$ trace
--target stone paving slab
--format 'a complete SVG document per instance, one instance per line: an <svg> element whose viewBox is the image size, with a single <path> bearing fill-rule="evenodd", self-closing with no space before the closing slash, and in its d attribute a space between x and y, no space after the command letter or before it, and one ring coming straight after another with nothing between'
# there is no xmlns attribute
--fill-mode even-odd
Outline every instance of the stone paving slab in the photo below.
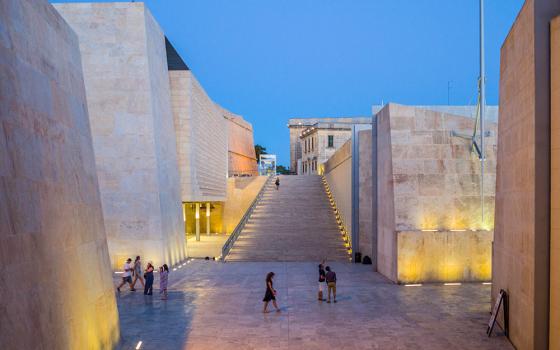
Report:
<svg viewBox="0 0 560 350"><path fill-rule="evenodd" d="M122 338L119 349L133 349L140 339L143 343L142 349L405 349L514 349L501 334L488 339L485 333L489 312L490 286L479 284L467 284L460 286L426 285L421 287L408 287L392 284L379 274L372 272L370 266L336 263L331 264L338 277L338 303L327 304L316 300L317 284L316 263L264 262L225 263L209 261L193 261L184 267L170 273L169 301L160 300L157 288L153 297L144 296L141 291L120 293L118 300ZM282 313L262 313L262 300L265 289L264 275L270 271L276 272L275 284Z"/></svg>

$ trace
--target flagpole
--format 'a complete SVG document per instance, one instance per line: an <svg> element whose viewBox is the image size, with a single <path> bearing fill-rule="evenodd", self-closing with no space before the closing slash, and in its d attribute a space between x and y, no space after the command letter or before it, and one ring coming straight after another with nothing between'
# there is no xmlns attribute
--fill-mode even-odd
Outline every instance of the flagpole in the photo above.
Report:
<svg viewBox="0 0 560 350"><path fill-rule="evenodd" d="M480 71L480 82L479 80L480 88L480 130L481 138L480 142L481 150L481 154L480 158L481 164L480 190L481 196L481 225L484 225L484 179L485 157L485 144L484 140L485 136L485 108L486 104L485 91L485 84L486 80L485 73L485 60L484 37L484 0L480 0Z"/></svg>

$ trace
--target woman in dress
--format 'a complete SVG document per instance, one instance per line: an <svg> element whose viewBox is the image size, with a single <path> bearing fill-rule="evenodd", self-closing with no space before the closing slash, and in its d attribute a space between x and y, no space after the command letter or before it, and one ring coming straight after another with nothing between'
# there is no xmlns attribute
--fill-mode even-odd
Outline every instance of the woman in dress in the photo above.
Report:
<svg viewBox="0 0 560 350"><path fill-rule="evenodd" d="M267 308L270 301L272 300L274 306L277 312L281 312L277 305L275 295L276 297L276 291L273 287L273 282L274 272L269 272L266 277L266 290L265 295L263 300L264 304L263 314L264 313L268 313Z"/></svg>
<svg viewBox="0 0 560 350"><path fill-rule="evenodd" d="M132 285L134 289L135 288L135 284L139 279L141 284L145 289L145 284L143 276L142 265L141 261L140 256L137 256L134 263L134 279Z"/></svg>
<svg viewBox="0 0 560 350"><path fill-rule="evenodd" d="M167 295L168 275L169 271L168 267L165 263L160 269L160 292L162 295L162 300L167 300Z"/></svg>
<svg viewBox="0 0 560 350"><path fill-rule="evenodd" d="M145 284L144 291L144 295L152 295L153 292L152 287L153 289L154 273L153 275L154 268L151 262L148 262L147 265L144 276L146 281Z"/></svg>

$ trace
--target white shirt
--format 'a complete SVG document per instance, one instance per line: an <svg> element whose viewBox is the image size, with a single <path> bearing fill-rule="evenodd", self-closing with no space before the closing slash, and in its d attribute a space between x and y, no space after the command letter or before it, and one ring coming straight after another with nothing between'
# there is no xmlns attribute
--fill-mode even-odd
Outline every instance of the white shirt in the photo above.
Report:
<svg viewBox="0 0 560 350"><path fill-rule="evenodd" d="M128 262L124 264L124 266L123 271L124 269L123 277L127 277L131 276L132 272L132 267L133 269L132 263L128 263Z"/></svg>

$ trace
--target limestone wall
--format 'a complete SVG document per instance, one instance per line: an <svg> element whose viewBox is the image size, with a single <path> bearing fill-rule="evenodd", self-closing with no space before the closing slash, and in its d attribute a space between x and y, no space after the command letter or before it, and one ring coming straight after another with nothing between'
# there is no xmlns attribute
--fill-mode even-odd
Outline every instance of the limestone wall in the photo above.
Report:
<svg viewBox="0 0 560 350"><path fill-rule="evenodd" d="M500 76L500 112L496 196L495 235L493 249L493 277L492 294L494 299L502 288L509 293L510 339L517 349L548 349L549 307L550 182L550 76L549 20L560 13L560 2L544 0L527 0L522 8L501 49Z"/></svg>
<svg viewBox="0 0 560 350"><path fill-rule="evenodd" d="M336 204L338 210L343 221L343 224L349 234L352 232L352 189L351 185L352 171L352 157L351 140L348 140L325 164L325 173L324 175L328 183Z"/></svg>
<svg viewBox="0 0 560 350"><path fill-rule="evenodd" d="M376 254L373 249L374 236L372 188L373 183L372 172L373 168L371 162L372 154L375 150L372 143L372 129L364 130L358 132L359 168L359 210L359 247L355 251L362 253L362 256L374 257ZM348 140L343 146L339 148L325 164L325 177L328 183L345 226L348 233L352 232L352 212L356 209L352 205L352 159L354 155L352 153L352 140Z"/></svg>
<svg viewBox="0 0 560 350"><path fill-rule="evenodd" d="M374 244L376 228L376 222L374 222L373 209L372 187L375 180L372 173L373 169L371 161L372 159L372 153L377 151L373 148L376 143L372 136L372 130L363 130L359 132L358 140L359 144L359 235L359 251L364 256L374 257L376 254L376 249L374 252Z"/></svg>
<svg viewBox="0 0 560 350"><path fill-rule="evenodd" d="M183 202L225 201L226 197L227 176L228 166L227 122L223 117L217 107L208 96L190 70L169 71L175 129L178 148L179 168L181 176L181 198Z"/></svg>
<svg viewBox="0 0 560 350"><path fill-rule="evenodd" d="M0 142L0 263L4 270L0 278L0 343L4 349L109 349L119 340L119 327L95 165L78 42L78 38L50 4L42 0L2 0L0 8Z"/></svg>
<svg viewBox="0 0 560 350"><path fill-rule="evenodd" d="M484 183L484 195L485 216L482 222L480 194L480 162L477 155L470 152L470 141L451 136L451 132L468 135L473 133L475 119L412 107L390 104L378 114L378 162L379 271L395 281L403 282L420 281L484 281L490 278L492 227L494 208L494 198L496 139L496 123L487 123L486 128L491 134L486 139L486 164ZM427 268L434 259L445 263L443 267L446 271L457 270L461 274L447 273L435 274ZM411 250L405 242L410 239L421 240L423 244ZM438 231L441 236L451 237L447 240L431 239L432 231ZM407 260L416 263L414 273L407 265ZM450 232L461 233L459 240ZM459 260L454 254L461 255Z"/></svg>
<svg viewBox="0 0 560 350"><path fill-rule="evenodd" d="M397 262L398 270L397 281L401 283L440 282L475 281L489 281L492 276L490 256L492 252L492 235L485 231L468 231L460 232L448 231L426 232L415 230L417 231L397 231Z"/></svg>
<svg viewBox="0 0 560 350"><path fill-rule="evenodd" d="M253 139L253 129L251 124L243 119L243 117L235 114L222 107L217 105L218 109L227 121L228 139L228 175L232 176L249 175L254 176L258 175L257 163Z"/></svg>
<svg viewBox="0 0 560 350"><path fill-rule="evenodd" d="M550 341L549 346L551 349L560 348L560 17L556 17L551 23L551 219L550 280Z"/></svg>
<svg viewBox="0 0 560 350"><path fill-rule="evenodd" d="M389 108L384 108L376 115L377 123L377 182L378 186L377 205L377 261L378 271L393 281L397 281L397 237L395 233L395 207L393 173L391 138L390 127Z"/></svg>
<svg viewBox="0 0 560 350"><path fill-rule="evenodd" d="M481 223L480 186L480 162L477 155L470 152L470 141L451 136L452 131L467 135L473 134L474 119L421 109L413 107L390 104L388 108L388 115L390 126L390 138L392 165L392 178L394 190L395 210L395 229L400 231L420 229L491 229L494 219L494 195L496 152L496 123L486 123L486 129L494 136L485 138L486 146L486 162L484 191L485 195L485 220Z"/></svg>
<svg viewBox="0 0 560 350"><path fill-rule="evenodd" d="M170 105L169 81L166 60L165 41L162 31L142 3L74 3L54 5L78 35L83 61L84 76L97 170L110 255L114 268L119 268L123 260L129 256L142 255L145 261L152 260L156 265L164 263L173 264L186 257L182 214L179 193L179 179L173 121Z"/></svg>
<svg viewBox="0 0 560 350"><path fill-rule="evenodd" d="M234 177L228 179L228 183L227 198L223 206L223 231L227 234L231 234L259 192L262 188L268 177L264 176L254 176L252 177Z"/></svg>

